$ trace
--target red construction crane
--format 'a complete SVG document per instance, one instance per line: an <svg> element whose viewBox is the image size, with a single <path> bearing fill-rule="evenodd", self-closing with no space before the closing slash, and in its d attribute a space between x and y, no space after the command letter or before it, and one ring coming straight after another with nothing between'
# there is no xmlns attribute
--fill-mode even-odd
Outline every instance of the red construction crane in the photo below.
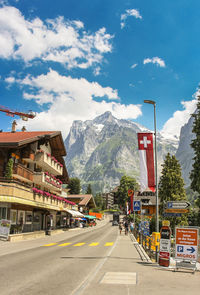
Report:
<svg viewBox="0 0 200 295"><path fill-rule="evenodd" d="M7 115L13 117L16 115L20 117L22 120L27 121L28 119L28 118L32 119L37 115L35 114L31 111L30 111L27 113L17 111L9 109L10 108L6 107L0 105L0 110L1 112L5 112L6 114Z"/></svg>

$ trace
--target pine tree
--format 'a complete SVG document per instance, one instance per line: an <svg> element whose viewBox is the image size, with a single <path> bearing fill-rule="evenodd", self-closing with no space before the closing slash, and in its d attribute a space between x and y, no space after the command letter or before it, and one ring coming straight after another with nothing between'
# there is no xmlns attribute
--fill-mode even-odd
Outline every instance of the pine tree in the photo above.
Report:
<svg viewBox="0 0 200 295"><path fill-rule="evenodd" d="M194 114L192 114L192 116L194 119L192 132L195 134L195 139L192 140L191 147L193 148L194 152L193 164L193 168L190 174L191 184L191 189L199 194L200 194L200 96L198 96L197 101L197 108ZM198 220L199 226L200 224L200 195L199 195L195 202L196 204L199 208L199 215Z"/></svg>
<svg viewBox="0 0 200 295"><path fill-rule="evenodd" d="M200 168L199 170L200 164L200 96L198 96L197 109L195 113L191 115L194 117L193 127L192 131L195 135L195 139L193 140L192 141L191 146L194 150L194 156L193 161L194 159L193 168L190 175L191 182L191 186L192 190L198 192L200 195Z"/></svg>
<svg viewBox="0 0 200 295"><path fill-rule="evenodd" d="M69 190L70 189L69 193L72 194L80 194L81 187L80 184L80 179L75 177L76 178L70 178L68 186Z"/></svg>
<svg viewBox="0 0 200 295"><path fill-rule="evenodd" d="M91 184L88 184L86 194L92 194L92 191Z"/></svg>
<svg viewBox="0 0 200 295"><path fill-rule="evenodd" d="M160 210L161 216L164 211L165 204L169 201L178 201L187 200L186 193L184 187L184 181L181 174L181 168L179 163L175 156L173 154L172 156L168 153L166 156L163 166L159 183L159 194L160 206ZM174 229L176 224L177 225L187 225L187 215L183 213L181 217L166 217L164 218L170 220L170 222L172 229Z"/></svg>

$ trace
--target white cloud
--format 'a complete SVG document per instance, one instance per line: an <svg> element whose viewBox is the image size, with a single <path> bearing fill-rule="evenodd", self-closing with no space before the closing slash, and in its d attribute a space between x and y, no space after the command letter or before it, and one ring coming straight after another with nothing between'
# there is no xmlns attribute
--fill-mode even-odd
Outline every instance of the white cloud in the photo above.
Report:
<svg viewBox="0 0 200 295"><path fill-rule="evenodd" d="M27 20L17 8L9 6L5 6L0 9L0 58L9 59L21 59L27 62L33 61L34 59L38 58L44 61L52 61L64 64L69 68L73 68L77 67L82 68L87 68L95 64L101 63L105 54L112 51L112 46L111 41L113 37L106 32L105 28L100 29L94 33L89 33L84 30L84 25L80 20L72 21L67 21L61 16L54 19L43 21L37 17L31 20Z"/></svg>
<svg viewBox="0 0 200 295"><path fill-rule="evenodd" d="M142 17L139 12L138 10L134 9L129 9L127 10L126 10L125 14L122 14L121 17L121 28L123 29L125 26L125 24L127 17L132 16L136 18L142 19Z"/></svg>
<svg viewBox="0 0 200 295"><path fill-rule="evenodd" d="M131 83L129 83L130 88L131 87L135 87L135 85Z"/></svg>
<svg viewBox="0 0 200 295"><path fill-rule="evenodd" d="M44 107L48 104L48 109L41 112L33 120L29 120L26 124L28 130L62 130L64 137L68 134L71 125L74 120L85 120L92 119L96 116L101 114L107 111L111 111L114 116L125 119L131 118L134 119L141 115L141 105L125 105L115 101L115 100L119 99L117 91L109 87L103 87L96 82L90 82L83 78L78 79L67 76L61 76L55 70L50 70L46 75L42 75L35 77L29 75L24 79L20 81L21 87L25 87L24 98L35 100L40 105ZM19 120L18 123L18 128L21 128L25 123Z"/></svg>
<svg viewBox="0 0 200 295"><path fill-rule="evenodd" d="M5 82L11 84L15 82L15 80L16 82L15 77L11 76L6 78L5 77Z"/></svg>
<svg viewBox="0 0 200 295"><path fill-rule="evenodd" d="M179 138L180 134L181 127L187 123L192 113L194 113L194 112L196 108L197 101L198 100L194 99L190 101L182 101L181 103L184 109L185 110L179 111L174 112L173 117L170 118L164 125L161 131L161 133L164 137L169 138L175 138L173 137Z"/></svg>
<svg viewBox="0 0 200 295"><path fill-rule="evenodd" d="M165 62L164 60L158 57L154 57L152 58L148 58L144 59L143 64L146 64L151 63L156 64L161 67L166 67Z"/></svg>
<svg viewBox="0 0 200 295"><path fill-rule="evenodd" d="M138 64L133 64L131 67L132 69L136 68Z"/></svg>
<svg viewBox="0 0 200 295"><path fill-rule="evenodd" d="M100 75L101 68L100 67L96 67L93 72L94 75L96 76Z"/></svg>

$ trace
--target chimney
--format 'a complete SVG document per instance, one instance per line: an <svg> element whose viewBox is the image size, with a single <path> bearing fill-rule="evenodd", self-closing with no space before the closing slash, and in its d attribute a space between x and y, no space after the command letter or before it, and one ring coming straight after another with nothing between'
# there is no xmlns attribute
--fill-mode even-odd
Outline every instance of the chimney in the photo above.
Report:
<svg viewBox="0 0 200 295"><path fill-rule="evenodd" d="M26 127L24 125L21 130L23 132L25 132L26 131Z"/></svg>
<svg viewBox="0 0 200 295"><path fill-rule="evenodd" d="M17 124L15 119L12 123L12 131L13 133L16 132L16 126Z"/></svg>

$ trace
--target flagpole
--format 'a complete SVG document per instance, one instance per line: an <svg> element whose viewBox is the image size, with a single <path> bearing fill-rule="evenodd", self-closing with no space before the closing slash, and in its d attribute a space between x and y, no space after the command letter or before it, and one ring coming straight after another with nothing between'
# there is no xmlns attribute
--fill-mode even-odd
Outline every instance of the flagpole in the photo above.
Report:
<svg viewBox="0 0 200 295"><path fill-rule="evenodd" d="M155 135L154 139L155 145L154 149L155 155L155 176L156 192L156 232L159 232L159 215L158 198L158 181L157 164L157 140L156 123L156 102L151 100L144 100L144 103L152 104L154 107L154 135Z"/></svg>

